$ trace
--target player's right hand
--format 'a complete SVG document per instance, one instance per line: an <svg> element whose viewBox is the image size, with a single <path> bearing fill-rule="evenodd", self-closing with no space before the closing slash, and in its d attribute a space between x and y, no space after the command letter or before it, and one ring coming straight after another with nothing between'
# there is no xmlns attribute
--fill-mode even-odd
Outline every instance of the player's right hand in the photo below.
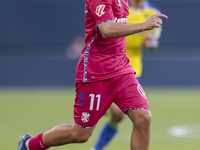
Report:
<svg viewBox="0 0 200 150"><path fill-rule="evenodd" d="M167 19L169 18L165 15L159 12L157 13L152 16L144 23L145 27L144 26L145 30L150 30L154 28L159 28L162 24L162 19L160 18L164 18Z"/></svg>

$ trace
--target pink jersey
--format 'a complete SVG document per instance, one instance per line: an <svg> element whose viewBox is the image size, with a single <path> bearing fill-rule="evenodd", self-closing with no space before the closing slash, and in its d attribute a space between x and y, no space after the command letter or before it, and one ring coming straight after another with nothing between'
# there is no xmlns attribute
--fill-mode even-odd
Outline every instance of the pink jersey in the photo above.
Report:
<svg viewBox="0 0 200 150"><path fill-rule="evenodd" d="M123 74L130 73L134 72L130 64L129 65L129 60L126 56L125 41L125 37L116 38L108 39L104 39L98 29L98 25L103 22L112 20L119 23L127 24L128 10L128 5L127 0L86 0L85 7L85 33L86 31L85 40L86 44L83 50L78 63L76 71L76 82L92 82L106 79L114 77Z"/></svg>

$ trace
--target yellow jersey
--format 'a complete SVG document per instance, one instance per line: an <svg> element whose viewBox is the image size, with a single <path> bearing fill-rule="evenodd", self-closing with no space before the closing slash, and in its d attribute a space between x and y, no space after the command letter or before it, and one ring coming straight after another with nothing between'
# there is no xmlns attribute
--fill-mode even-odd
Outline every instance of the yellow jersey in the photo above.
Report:
<svg viewBox="0 0 200 150"><path fill-rule="evenodd" d="M142 51L143 45L145 38L145 32L141 32L139 33L127 36L126 39L126 44L127 56L129 59L132 67L135 71L136 73L136 77L141 77L142 73L143 66L142 63ZM147 1L144 1L143 6L142 8L138 10L139 9L135 10L133 7L129 7L129 13L128 20L128 24L133 24L142 23L148 20L147 19L159 11ZM161 34L161 28L156 28L150 31L145 31L152 35L155 39L159 39L159 38Z"/></svg>

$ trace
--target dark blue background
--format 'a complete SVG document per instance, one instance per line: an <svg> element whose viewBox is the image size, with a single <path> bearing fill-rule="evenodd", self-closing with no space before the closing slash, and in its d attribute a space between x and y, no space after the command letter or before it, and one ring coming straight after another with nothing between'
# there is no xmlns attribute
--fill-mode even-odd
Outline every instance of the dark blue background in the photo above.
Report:
<svg viewBox="0 0 200 150"><path fill-rule="evenodd" d="M75 36L80 34L84 36L84 0L18 0L12 1L0 1L0 86L16 86L20 85L31 86L35 86L39 85L44 86L66 86L75 84L74 77L77 60L67 60L65 52L67 47ZM200 38L199 31L200 21L199 17L200 11L200 1L180 0L176 1L168 0L151 0L152 3L160 9L162 13L168 15L169 19L167 20L163 19L163 30L159 48L156 52L150 53L144 50L144 71L140 82L144 85L162 85L160 86L175 85L181 86L188 85L200 86Z"/></svg>

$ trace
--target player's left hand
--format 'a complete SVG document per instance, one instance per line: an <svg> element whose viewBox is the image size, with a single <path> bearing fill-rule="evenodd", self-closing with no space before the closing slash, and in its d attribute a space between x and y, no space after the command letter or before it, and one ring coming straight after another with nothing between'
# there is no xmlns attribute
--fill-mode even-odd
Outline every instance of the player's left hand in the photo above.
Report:
<svg viewBox="0 0 200 150"><path fill-rule="evenodd" d="M144 24L145 24L145 28L146 30L150 30L154 28L159 28L162 24L162 19L160 18L164 18L167 19L169 18L165 15L159 12L155 14L150 17Z"/></svg>

